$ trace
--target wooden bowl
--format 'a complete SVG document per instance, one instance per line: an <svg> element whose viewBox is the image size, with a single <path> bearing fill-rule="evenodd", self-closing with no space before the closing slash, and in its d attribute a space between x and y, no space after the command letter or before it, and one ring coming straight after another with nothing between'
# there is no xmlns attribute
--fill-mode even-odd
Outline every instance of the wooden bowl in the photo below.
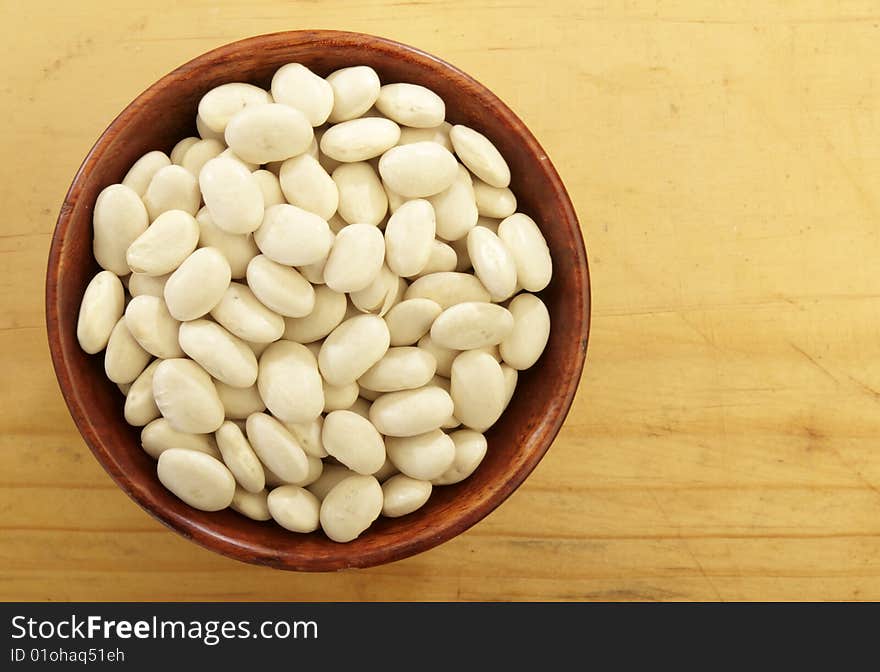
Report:
<svg viewBox="0 0 880 672"><path fill-rule="evenodd" d="M475 524L507 498L537 465L558 432L574 398L586 355L590 310L588 265L577 217L562 182L546 154L522 121L483 85L444 61L411 47L377 37L337 31L295 31L260 36L229 44L200 56L171 72L138 96L106 129L84 160L61 207L49 255L46 288L46 313L49 344L60 387L74 420L90 449L119 486L146 510L175 531L205 547L237 559L288 570L320 571L372 566L408 557L444 542ZM554 280L541 294L549 309L552 327L549 342L540 362L520 375L517 392L501 420L488 433L488 454L478 470L461 484L436 488L426 506L399 519L380 518L359 539L347 544L335 544L319 532L306 535L290 533L272 522L258 523L229 510L210 514L192 509L167 491L158 481L155 462L140 447L139 430L123 421L123 395L104 375L102 354L89 356L79 348L75 334L79 306L87 283L99 269L92 255L92 209L99 191L121 180L134 161L149 150L169 150L183 137L196 134L194 120L199 98L209 89L229 81L251 82L268 88L274 70L289 62L300 62L323 76L340 67L362 64L374 67L384 83L403 81L426 85L446 100L448 121L473 127L488 136L508 160L520 210L532 216L542 228L554 259Z"/></svg>

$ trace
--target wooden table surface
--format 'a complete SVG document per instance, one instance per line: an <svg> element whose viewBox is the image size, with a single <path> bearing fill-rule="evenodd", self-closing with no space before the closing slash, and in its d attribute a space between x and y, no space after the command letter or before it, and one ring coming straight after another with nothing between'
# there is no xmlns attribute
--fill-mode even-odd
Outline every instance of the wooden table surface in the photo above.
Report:
<svg viewBox="0 0 880 672"><path fill-rule="evenodd" d="M880 333L880 15L874 2L722 3L692 1L566 2L283 2L55 2L2 0L0 168L0 371L0 600L723 600L880 599ZM381 568L324 575L285 573L243 565L198 548L162 527L119 491L92 457L67 414L49 360L43 320L44 263L60 202L81 160L102 129L125 104L169 69L214 46L262 32L317 27L364 31L411 43L454 63L496 91L529 124L562 174L581 218L593 275L594 314L589 356L579 395L560 437L536 471L507 503L470 531L431 552Z"/></svg>

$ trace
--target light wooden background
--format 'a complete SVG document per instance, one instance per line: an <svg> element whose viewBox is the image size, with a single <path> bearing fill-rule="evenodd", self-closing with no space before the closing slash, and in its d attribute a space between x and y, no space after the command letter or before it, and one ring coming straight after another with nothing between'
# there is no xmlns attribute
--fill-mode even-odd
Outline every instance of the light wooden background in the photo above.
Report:
<svg viewBox="0 0 880 672"><path fill-rule="evenodd" d="M423 600L565 599L606 600L880 599L880 13L875 2L581 2L290 2L59 2L3 0L0 52L0 372L0 599L9 600ZM513 106L539 138L561 171L581 217L594 280L594 322L586 372L575 406L557 442L527 483L501 508L463 536L420 556L374 570L299 576L246 566L202 550L163 528L117 490L89 453L66 413L49 361L43 323L44 263L59 204L83 156L110 119L146 86L177 65L214 46L261 32L318 27L356 30L388 36L433 52L477 77Z"/></svg>

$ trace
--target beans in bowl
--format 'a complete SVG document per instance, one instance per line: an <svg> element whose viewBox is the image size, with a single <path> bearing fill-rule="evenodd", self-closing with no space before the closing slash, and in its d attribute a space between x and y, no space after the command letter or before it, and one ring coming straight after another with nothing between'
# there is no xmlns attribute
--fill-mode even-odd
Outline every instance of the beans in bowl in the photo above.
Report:
<svg viewBox="0 0 880 672"><path fill-rule="evenodd" d="M106 376L123 391L125 421L141 428L142 448L156 460L159 481L186 504L207 512L230 507L242 515L305 534L320 529L335 542L349 542L364 532L380 516L403 517L427 503L433 488L458 483L476 471L488 448L484 433L500 418L514 393L519 372L534 365L548 343L550 316L538 293L551 281L552 261L538 223L518 210L507 163L489 139L473 128L446 123L445 102L426 87L405 83L383 84L370 66L343 67L324 78L293 62L276 71L269 91L247 83L224 83L203 95L195 121L200 137L182 138L169 154L152 150L133 164L121 183L108 186L99 194L93 212L94 256L101 269L84 291L77 328L78 342L87 354L103 353Z"/></svg>

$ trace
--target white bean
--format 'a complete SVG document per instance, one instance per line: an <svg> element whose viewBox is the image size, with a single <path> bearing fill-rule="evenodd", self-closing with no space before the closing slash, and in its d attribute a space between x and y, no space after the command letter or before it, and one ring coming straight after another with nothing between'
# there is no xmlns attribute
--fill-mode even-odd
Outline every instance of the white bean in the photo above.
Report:
<svg viewBox="0 0 880 672"><path fill-rule="evenodd" d="M385 152L379 161L379 172L383 180L391 190L406 198L427 198L448 189L455 181L459 166L452 154L437 142L423 141L394 147Z"/></svg>
<svg viewBox="0 0 880 672"><path fill-rule="evenodd" d="M433 128L439 125L444 121L445 113L445 105L443 100L431 90L419 85L403 83L386 84L380 88L379 96L375 104L377 109L387 117L402 125L420 128Z"/></svg>
<svg viewBox="0 0 880 672"><path fill-rule="evenodd" d="M180 323L171 316L163 300L152 296L143 295L133 298L128 304L125 311L125 318L126 324L131 334L142 348L150 354L163 359L169 359L183 356L183 351L178 342L178 335Z"/></svg>
<svg viewBox="0 0 880 672"><path fill-rule="evenodd" d="M202 138L194 136L189 136L177 142L172 149L169 155L171 163L175 165L181 165L182 160L189 148L190 148Z"/></svg>
<svg viewBox="0 0 880 672"><path fill-rule="evenodd" d="M127 393L124 408L125 421L134 426L143 426L160 417L160 412L154 398L152 388L152 381L155 370L161 360L153 360L135 380L131 385Z"/></svg>
<svg viewBox="0 0 880 672"><path fill-rule="evenodd" d="M546 346L549 337L550 325L549 313L543 302L537 297L531 294L523 293L513 298L507 307L513 317L514 323L513 329L500 344L500 353L505 362L515 369L520 370L526 369L535 364Z"/></svg>
<svg viewBox="0 0 880 672"><path fill-rule="evenodd" d="M354 540L379 516L383 503L383 493L379 483L373 476L355 475L344 479L335 485L323 499L320 510L320 524L326 535L335 542L344 543Z"/></svg>
<svg viewBox="0 0 880 672"><path fill-rule="evenodd" d="M487 228L476 226L468 232L467 241L468 256L472 263L476 275L489 292L492 300L497 302L505 300L513 294L517 286L517 275L515 262L509 249L499 237Z"/></svg>
<svg viewBox="0 0 880 672"><path fill-rule="evenodd" d="M251 233L261 226L264 214L264 201L262 191L257 180L249 170L237 161L224 157L217 157L208 161L199 175L199 181L206 207L211 215L214 224L228 233L239 234Z"/></svg>
<svg viewBox="0 0 880 672"><path fill-rule="evenodd" d="M322 435L323 444L328 453L350 469L358 473L367 475L376 472L385 462L385 445L381 435L371 423L356 413L346 410L338 410L329 413L324 420Z"/></svg>
<svg viewBox="0 0 880 672"><path fill-rule="evenodd" d="M152 222L162 213L172 210L181 210L195 216L201 201L197 179L181 165L169 165L158 170L151 180L143 196L143 201Z"/></svg>
<svg viewBox="0 0 880 672"><path fill-rule="evenodd" d="M500 343L513 330L513 318L509 311L496 304L476 302L463 302L447 308L435 320L430 333L433 341L443 347L461 350L475 349Z"/></svg>
<svg viewBox="0 0 880 672"><path fill-rule="evenodd" d="M282 337L285 327L284 318L263 305L246 285L235 282L231 282L219 303L209 313L215 320L232 333L242 339L258 343L270 343Z"/></svg>
<svg viewBox="0 0 880 672"><path fill-rule="evenodd" d="M181 432L194 433L208 433L216 431L224 420L224 409L210 376L197 364L189 359L164 359L157 367L153 375L153 394L159 410L173 428Z"/></svg>
<svg viewBox="0 0 880 672"><path fill-rule="evenodd" d="M363 289L372 283L380 273L385 253L385 245L382 232L375 227L368 224L351 224L343 229L335 238L324 269L324 278L328 287L337 292L353 292Z"/></svg>
<svg viewBox="0 0 880 672"><path fill-rule="evenodd" d="M433 355L423 348L408 346L389 348L382 358L366 371L358 380L359 385L368 389L383 392L390 392L421 387L427 384L433 377L436 369L436 360Z"/></svg>
<svg viewBox="0 0 880 672"><path fill-rule="evenodd" d="M326 286L315 287L315 304L311 314L301 318L287 318L285 322L284 339L302 343L312 343L325 337L341 323L346 313L347 303L346 294L334 291Z"/></svg>
<svg viewBox="0 0 880 672"><path fill-rule="evenodd" d="M287 201L280 185L279 177L267 170L260 169L252 171L252 175L257 182L263 196L264 208L280 204L286 203Z"/></svg>
<svg viewBox="0 0 880 672"><path fill-rule="evenodd" d="M434 208L436 219L437 235L448 241L453 241L465 237L476 224L479 217L471 177L465 168L459 165L456 176L451 185L443 191L428 198Z"/></svg>
<svg viewBox="0 0 880 672"><path fill-rule="evenodd" d="M433 485L448 485L460 482L472 475L485 456L487 449L487 442L483 434L469 429L464 429L453 432L449 435L455 446L455 455L452 465L440 476L432 480Z"/></svg>
<svg viewBox="0 0 880 672"><path fill-rule="evenodd" d="M220 250L210 247L204 247L194 251L168 278L163 289L163 296L169 312L176 319L182 321L194 320L207 314L219 303L229 286L231 279L231 268L226 258Z"/></svg>
<svg viewBox="0 0 880 672"><path fill-rule="evenodd" d="M106 347L114 328L122 316L124 307L124 288L118 277L110 271L101 271L89 282L82 299L77 325L77 339L83 350L89 354L95 354Z"/></svg>
<svg viewBox="0 0 880 672"><path fill-rule="evenodd" d="M174 271L197 247L199 235L199 227L191 213L180 210L168 210L157 217L150 226L131 243L126 252L127 264L133 272L144 273L153 276L163 275Z"/></svg>
<svg viewBox="0 0 880 672"><path fill-rule="evenodd" d="M258 386L261 396L270 412L281 421L287 423L309 423L320 415L324 408L323 385L314 356L304 345L283 340L272 344L262 355L259 363Z"/></svg>
<svg viewBox="0 0 880 672"><path fill-rule="evenodd" d="M231 503L230 508L252 520L261 521L267 521L271 519L271 515L268 508L267 498L268 492L264 490L258 493L251 493L237 486Z"/></svg>
<svg viewBox="0 0 880 672"><path fill-rule="evenodd" d="M333 108L334 102L334 93L330 84L324 79L318 76L305 66L297 63L291 63L283 66L277 70L273 76L271 84L271 93L275 102L287 105L300 110L306 117L312 126L316 127L325 123Z"/></svg>
<svg viewBox="0 0 880 672"><path fill-rule="evenodd" d="M307 456L291 433L276 419L264 413L255 413L248 417L246 424L247 437L253 449L263 464L285 482L292 483L305 479L309 473L309 462Z"/></svg>
<svg viewBox="0 0 880 672"><path fill-rule="evenodd" d="M198 319L180 324L179 335L179 343L185 353L202 367L214 378L233 387L246 388L254 385L257 378L258 366L256 357L247 343L235 336L215 322L204 319Z"/></svg>
<svg viewBox="0 0 880 672"><path fill-rule="evenodd" d="M291 204L316 214L324 220L328 220L336 213L339 203L339 192L335 182L316 159L308 154L302 154L285 161L281 164L279 175L281 189L286 200Z"/></svg>
<svg viewBox="0 0 880 672"><path fill-rule="evenodd" d="M187 170L198 179L201 171L207 162L214 158L219 156L226 148L225 144L218 140L214 139L205 139L199 141L189 148L183 157L180 165Z"/></svg>
<svg viewBox="0 0 880 672"><path fill-rule="evenodd" d="M507 187L510 182L510 170L502 155L486 136L464 125L454 125L450 132L450 139L457 155L468 169L482 180L493 187L502 188Z"/></svg>
<svg viewBox="0 0 880 672"><path fill-rule="evenodd" d="M115 184L107 187L100 192L95 203L93 214L94 237L93 242L93 254L101 267L118 275L123 276L128 274L129 268L126 258L126 253L130 245L148 229L149 219L146 208L138 194L133 189L121 184Z"/></svg>
<svg viewBox="0 0 880 672"><path fill-rule="evenodd" d="M529 216L517 212L501 222L498 229L498 235L511 252L516 265L519 284L528 291L537 292L543 289L549 284L552 274L552 261L547 244L536 223Z"/></svg>
<svg viewBox="0 0 880 672"><path fill-rule="evenodd" d="M390 217L385 230L386 261L390 269L399 276L410 277L421 273L429 261L436 231L434 210L429 201L421 199L407 201Z"/></svg>
<svg viewBox="0 0 880 672"><path fill-rule="evenodd" d="M322 136L319 150L334 160L347 163L364 161L379 156L398 143L401 128L391 120L382 118L360 118L340 123L330 127Z"/></svg>
<svg viewBox="0 0 880 672"><path fill-rule="evenodd" d="M302 112L289 106L275 103L245 107L230 119L224 133L226 144L242 159L257 164L263 164L287 159L305 152L311 143L314 135L310 122Z"/></svg>
<svg viewBox="0 0 880 672"><path fill-rule="evenodd" d="M340 217L350 224L369 224L375 226L379 225L387 213L387 196L376 172L372 165L365 162L343 163L333 171L332 178L338 190L339 198L338 208Z"/></svg>
<svg viewBox="0 0 880 672"><path fill-rule="evenodd" d="M344 321L328 335L321 346L318 361L321 373L326 381L332 385L346 385L355 381L384 355L389 348L390 336L386 323L382 318L371 315L359 315Z"/></svg>
<svg viewBox="0 0 880 672"><path fill-rule="evenodd" d="M301 266L317 262L326 256L332 243L332 236L327 222L317 215L293 205L279 204L267 208L261 225L254 234L254 239L261 252L277 263L293 266Z"/></svg>
<svg viewBox="0 0 880 672"><path fill-rule="evenodd" d="M170 422L165 417L160 417L147 424L141 431L141 441L142 447L147 454L156 459L166 450L175 448L199 451L220 459L220 454L217 448L213 434L197 434L186 432L181 432L173 428Z"/></svg>
<svg viewBox="0 0 880 672"><path fill-rule="evenodd" d="M163 452L159 457L157 471L160 482L177 497L194 508L205 511L217 511L228 507L232 501L235 489L235 481L231 473L221 462L210 456L200 452L182 449L171 449Z"/></svg>
<svg viewBox="0 0 880 672"><path fill-rule="evenodd" d="M434 386L428 386L417 389L400 391L384 394L374 401L370 409L370 419L379 432L386 436L407 437L432 431L438 428L453 414L454 406L451 397L445 390Z"/></svg>
<svg viewBox="0 0 880 672"><path fill-rule="evenodd" d="M273 519L284 528L291 531L302 533L309 533L319 528L319 515L321 503L316 496L303 488L295 485L284 485L274 489L269 493L267 502L269 511Z"/></svg>
<svg viewBox="0 0 880 672"><path fill-rule="evenodd" d="M354 66L338 70L327 76L326 80L333 89L333 107L327 121L335 123L353 119L362 115L370 109L377 100L380 90L380 81L376 72L370 66Z"/></svg>
<svg viewBox="0 0 880 672"><path fill-rule="evenodd" d="M414 479L402 474L392 476L382 484L383 496L383 504L382 515L393 518L403 516L413 512L425 504L429 499L432 489L432 485L430 481Z"/></svg>
<svg viewBox="0 0 880 672"><path fill-rule="evenodd" d="M404 299L425 298L434 301L440 305L443 310L460 303L469 302L489 302L491 297L488 291L476 277L471 274L447 271L424 275L411 284L404 295Z"/></svg>
<svg viewBox="0 0 880 672"><path fill-rule="evenodd" d="M384 319L389 329L391 346L412 345L428 332L433 321L442 311L440 305L429 299L417 298L402 301L389 310Z"/></svg>
<svg viewBox="0 0 880 672"><path fill-rule="evenodd" d="M232 117L246 107L254 105L263 105L272 102L272 98L267 91L248 83L233 82L220 85L207 92L201 99L198 106L198 115L212 132L223 134Z"/></svg>
<svg viewBox="0 0 880 672"><path fill-rule="evenodd" d="M247 279L249 286L257 298L270 309L281 315L289 317L304 317L312 312L315 302L315 293L311 284L295 269L275 262L263 255L258 255L252 259L247 268Z"/></svg>
<svg viewBox="0 0 880 672"><path fill-rule="evenodd" d="M504 375L498 362L488 353L477 351L471 351L460 354L452 364L450 393L454 403L454 415L467 427L482 432L494 424L503 412L506 400L506 387Z"/></svg>
<svg viewBox="0 0 880 672"><path fill-rule="evenodd" d="M386 447L389 458L402 474L414 479L429 481L440 476L452 465L455 455L455 447L451 438L439 429L413 436L405 437L387 437L386 442Z"/></svg>
<svg viewBox="0 0 880 672"><path fill-rule="evenodd" d="M262 465L250 444L237 424L226 420L215 433L216 442L224 463L229 469L240 486L249 492L254 493L261 492L265 486L265 475Z"/></svg>
<svg viewBox="0 0 880 672"><path fill-rule="evenodd" d="M160 169L171 164L171 159L164 152L158 151L151 151L144 155L133 164L124 177L122 184L130 188L136 192L139 197L143 196L149 184L156 172Z"/></svg>
<svg viewBox="0 0 880 672"><path fill-rule="evenodd" d="M474 179L473 186L475 199L480 216L503 219L515 213L517 204L516 197L509 188L499 188L491 186L479 179Z"/></svg>

